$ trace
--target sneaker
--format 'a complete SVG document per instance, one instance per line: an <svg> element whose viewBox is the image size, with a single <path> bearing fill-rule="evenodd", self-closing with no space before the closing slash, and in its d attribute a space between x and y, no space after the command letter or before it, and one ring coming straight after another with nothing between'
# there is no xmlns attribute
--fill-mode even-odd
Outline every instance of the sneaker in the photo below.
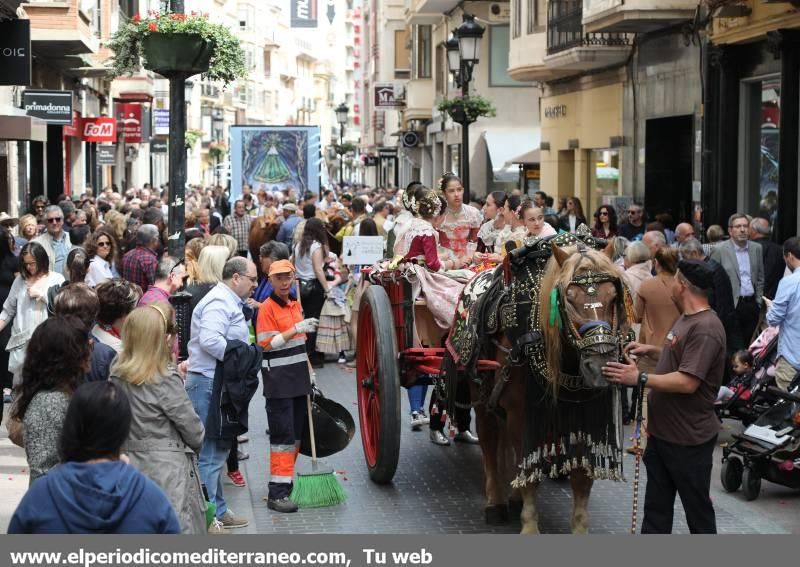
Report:
<svg viewBox="0 0 800 567"><path fill-rule="evenodd" d="M277 512L284 513L294 513L298 511L298 506L292 501L287 497L278 500L274 499L267 499L267 507L272 510Z"/></svg>
<svg viewBox="0 0 800 567"><path fill-rule="evenodd" d="M248 520L240 517L235 516L231 510L227 510L220 520L223 525L224 529L235 529L247 527L249 524Z"/></svg>
<svg viewBox="0 0 800 567"><path fill-rule="evenodd" d="M442 431L434 430L430 430L430 438L431 442L437 445L444 446L450 446L450 440L446 437Z"/></svg>
<svg viewBox="0 0 800 567"><path fill-rule="evenodd" d="M339 364L344 364L347 362L346 357L342 354L340 354L340 355L337 362Z"/></svg>
<svg viewBox="0 0 800 567"><path fill-rule="evenodd" d="M243 444L248 442L249 441L249 437L246 435L244 434L237 437L237 441L239 444Z"/></svg>
<svg viewBox="0 0 800 567"><path fill-rule="evenodd" d="M246 482L243 476L239 470L228 472L227 475L233 484L238 487L246 487Z"/></svg>
<svg viewBox="0 0 800 567"><path fill-rule="evenodd" d="M416 411L411 411L411 431L420 431L422 426L424 425L423 421L423 417L420 413Z"/></svg>
<svg viewBox="0 0 800 567"><path fill-rule="evenodd" d="M237 458L239 461L243 461L249 459L250 455L246 452L238 449L237 454Z"/></svg>
<svg viewBox="0 0 800 567"><path fill-rule="evenodd" d="M225 533L224 526L222 522L215 517L208 527L207 532L210 535L221 535Z"/></svg>
<svg viewBox="0 0 800 567"><path fill-rule="evenodd" d="M471 431L467 430L465 431L461 431L455 435L454 440L459 443L476 444L480 443L478 437L474 435Z"/></svg>

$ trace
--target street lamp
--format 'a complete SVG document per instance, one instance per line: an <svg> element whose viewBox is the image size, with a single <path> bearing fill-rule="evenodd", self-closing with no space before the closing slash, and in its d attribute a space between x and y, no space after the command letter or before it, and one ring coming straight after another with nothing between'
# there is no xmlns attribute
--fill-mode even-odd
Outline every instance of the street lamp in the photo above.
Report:
<svg viewBox="0 0 800 567"><path fill-rule="evenodd" d="M344 129L348 119L349 108L345 103L341 103L335 110L337 122L340 124L340 142L339 153L340 158L339 169L339 186L343 187L343 143Z"/></svg>
<svg viewBox="0 0 800 567"><path fill-rule="evenodd" d="M469 92L469 84L472 79L473 69L479 61L481 39L486 29L477 23L474 16L464 13L462 24L454 30L452 36L445 44L449 71L453 74L456 86L461 87L461 96L466 97ZM464 202L470 203L469 152L468 147L469 143L468 128L471 122L464 112L457 122L461 125L462 134L461 151L461 178L464 189Z"/></svg>

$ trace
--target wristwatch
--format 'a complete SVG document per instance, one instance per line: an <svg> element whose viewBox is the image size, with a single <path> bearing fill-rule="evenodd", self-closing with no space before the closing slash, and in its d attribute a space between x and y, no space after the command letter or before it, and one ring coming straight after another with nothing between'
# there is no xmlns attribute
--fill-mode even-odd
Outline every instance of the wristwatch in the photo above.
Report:
<svg viewBox="0 0 800 567"><path fill-rule="evenodd" d="M638 379L638 382L640 386L645 386L648 380L648 374L645 372L640 372Z"/></svg>

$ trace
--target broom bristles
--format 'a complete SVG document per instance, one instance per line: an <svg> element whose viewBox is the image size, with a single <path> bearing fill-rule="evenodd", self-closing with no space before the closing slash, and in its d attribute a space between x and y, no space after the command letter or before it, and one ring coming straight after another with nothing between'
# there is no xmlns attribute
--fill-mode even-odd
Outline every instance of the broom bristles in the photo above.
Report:
<svg viewBox="0 0 800 567"><path fill-rule="evenodd" d="M336 506L346 501L346 494L335 475L329 472L313 473L299 476L295 480L290 499L301 508L314 508Z"/></svg>

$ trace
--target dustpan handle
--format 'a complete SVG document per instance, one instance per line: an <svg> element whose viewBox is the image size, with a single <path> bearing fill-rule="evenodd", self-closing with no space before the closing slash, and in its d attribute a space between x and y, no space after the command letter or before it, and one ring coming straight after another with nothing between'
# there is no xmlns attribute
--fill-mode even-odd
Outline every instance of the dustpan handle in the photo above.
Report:
<svg viewBox="0 0 800 567"><path fill-rule="evenodd" d="M316 463L317 458L315 438L315 434L313 422L311 398L310 394L306 396L307 398L307 408L309 427L312 455L312 462Z"/></svg>

